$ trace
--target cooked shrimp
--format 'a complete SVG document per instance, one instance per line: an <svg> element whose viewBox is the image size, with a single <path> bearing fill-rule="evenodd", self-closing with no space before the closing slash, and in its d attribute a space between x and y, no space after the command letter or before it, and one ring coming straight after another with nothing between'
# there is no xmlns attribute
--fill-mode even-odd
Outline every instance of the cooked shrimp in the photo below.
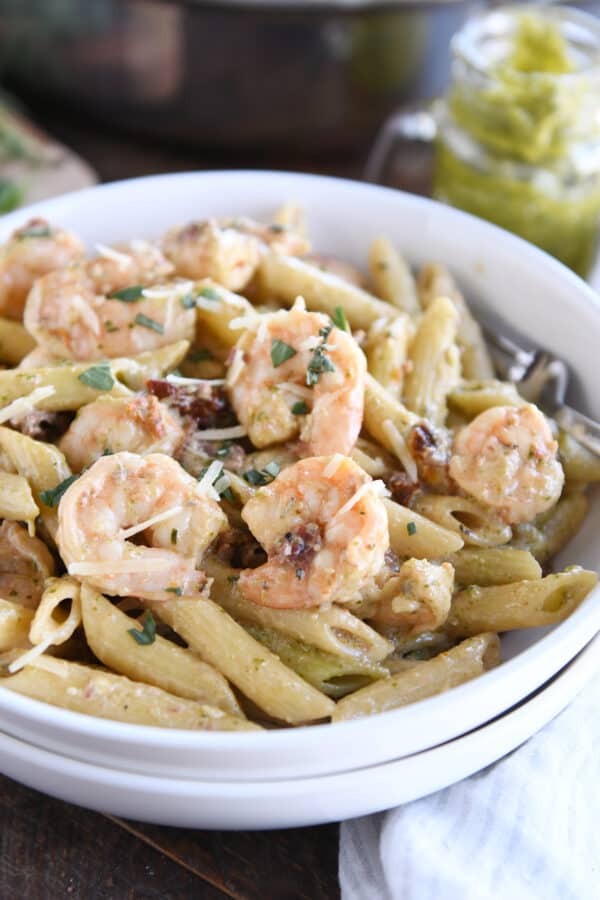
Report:
<svg viewBox="0 0 600 900"><path fill-rule="evenodd" d="M4 521L0 527L0 596L30 608L36 608L43 593L45 579L54 574L55 566L53 558L45 544L38 538L31 536L23 526L15 522Z"/></svg>
<svg viewBox="0 0 600 900"><path fill-rule="evenodd" d="M122 452L98 460L68 488L59 503L57 541L61 555L70 573L78 576L84 582L111 595L132 596L155 600L168 600L176 596L199 592L207 581L199 567L205 550L228 522L214 493L185 472L177 462L162 454L139 455ZM145 544L129 540L134 535Z"/></svg>
<svg viewBox="0 0 600 900"><path fill-rule="evenodd" d="M176 283L156 286L142 294L141 283L152 281L157 270L153 256L149 268L144 274L139 261L124 265L119 279L119 266L112 260L96 260L51 273L36 281L27 300L24 317L25 326L47 352L59 358L86 360L133 355L184 339L193 339L195 328L195 310L184 308L180 301L188 286ZM105 295L109 286L112 293L130 287L136 295L133 300ZM114 277L110 286L107 280L109 270Z"/></svg>
<svg viewBox="0 0 600 900"><path fill-rule="evenodd" d="M403 563L398 574L391 577L384 586L379 604L373 616L377 624L392 626L406 630L408 636L416 636L427 631L434 631L443 626L448 616L450 610L454 580L454 569L450 563L435 564L425 559L410 558Z"/></svg>
<svg viewBox="0 0 600 900"><path fill-rule="evenodd" d="M261 448L293 439L299 435L306 448L306 455L350 454L359 435L363 417L366 364L364 355L352 337L333 326L324 314L307 312L298 301L291 310L266 315L243 334L236 347L235 356L226 380L232 404L242 425L247 428L250 439L256 447Z"/></svg>
<svg viewBox="0 0 600 900"><path fill-rule="evenodd" d="M169 230L163 240L163 250L175 267L177 274L189 278L197 279L209 277L232 291L237 291L245 287L256 272L262 254L267 247L289 255L299 255L307 252L309 246L305 237L282 225L264 226L246 218L195 222Z"/></svg>
<svg viewBox="0 0 600 900"><path fill-rule="evenodd" d="M161 402L151 394L130 398L119 398L103 397L81 408L76 417L61 440L59 445L73 471L80 471L108 453L128 451L140 454L160 452L172 456L184 440L184 430Z"/></svg>
<svg viewBox="0 0 600 900"><path fill-rule="evenodd" d="M286 469L270 484L258 490L242 511L242 516L253 534L268 553L268 562L258 568L243 570L238 583L241 593L249 600L264 606L286 608L302 608L349 600L382 568L389 541L386 509L378 493L379 483L373 481L351 460L340 455L304 459Z"/></svg>
<svg viewBox="0 0 600 900"><path fill-rule="evenodd" d="M504 520L509 524L529 521L555 504L560 496L564 481L564 474L557 456L558 445L553 437L547 420L536 406L529 404L519 407L509 406L493 407L480 414L457 435L449 467L450 475L465 492L498 511Z"/></svg>
<svg viewBox="0 0 600 900"><path fill-rule="evenodd" d="M15 231L5 244L0 249L0 315L15 320L21 320L27 296L35 280L53 270L59 269L84 256L85 247L78 237L71 232L51 226L43 219L36 218L31 220Z"/></svg>

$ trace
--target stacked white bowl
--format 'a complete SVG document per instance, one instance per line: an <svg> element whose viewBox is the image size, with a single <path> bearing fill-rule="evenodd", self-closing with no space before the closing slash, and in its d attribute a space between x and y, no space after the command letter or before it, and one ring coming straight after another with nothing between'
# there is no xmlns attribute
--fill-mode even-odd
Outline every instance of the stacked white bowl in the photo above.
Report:
<svg viewBox="0 0 600 900"><path fill-rule="evenodd" d="M600 589L596 589L567 621L552 629L514 632L502 638L503 665L450 692L395 711L352 722L255 733L206 733L143 727L87 717L0 690L0 771L48 793L100 810L164 824L222 828L282 827L334 820L381 809L421 796L477 770L517 746L563 707L593 672L599 648L590 643L600 628ZM360 183L296 174L240 171L183 174L145 178L98 187L51 200L1 219L0 241L28 216L38 215L77 231L91 246L159 235L174 224L209 216L247 215L268 221L277 207L290 200L300 203L308 214L314 245L322 253L340 257L365 267L368 247L374 237L386 233L414 265L434 260L449 265L479 317L506 325L565 358L574 370L571 404L600 420L597 374L600 345L600 304L594 292L568 270L530 245L473 217L424 199ZM595 494L585 524L559 561L600 569L600 496Z"/></svg>

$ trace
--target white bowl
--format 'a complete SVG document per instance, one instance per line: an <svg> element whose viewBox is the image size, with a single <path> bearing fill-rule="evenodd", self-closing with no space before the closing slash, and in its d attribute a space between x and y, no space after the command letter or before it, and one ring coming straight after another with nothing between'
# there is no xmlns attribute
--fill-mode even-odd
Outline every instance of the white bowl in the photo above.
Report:
<svg viewBox="0 0 600 900"><path fill-rule="evenodd" d="M346 819L387 809L415 800L448 786L496 761L520 745L561 711L598 670L600 641L599 636L546 686L517 707L493 722L441 746L390 762L353 771L302 779L225 782L153 777L83 763L36 747L0 733L0 769L10 777L60 799L103 812L162 825L219 829L264 829L305 826Z"/></svg>
<svg viewBox="0 0 600 900"><path fill-rule="evenodd" d="M101 186L41 203L1 219L0 240L30 215L40 215L78 231L90 244L118 242L136 236L157 236L172 224L209 215L249 215L269 220L277 206L289 200L299 201L308 211L315 246L323 253L341 256L365 266L369 243L377 234L387 234L415 265L432 259L448 264L481 317L493 315L568 359L577 375L572 401L600 420L600 400L597 389L597 361L600 344L600 308L595 294L571 272L532 246L482 221L432 201L374 186L335 179L282 173L212 172L153 177ZM474 682L408 707L359 721L266 733L213 734L135 726L75 714L0 690L0 713L4 731L33 744L92 763L158 776L246 781L326 774L369 766L434 747L487 722L520 701L558 672L600 629L600 592L597 588L568 620L554 629L516 632L503 638L504 664ZM564 561L600 568L600 498L596 496L584 527L563 555Z"/></svg>

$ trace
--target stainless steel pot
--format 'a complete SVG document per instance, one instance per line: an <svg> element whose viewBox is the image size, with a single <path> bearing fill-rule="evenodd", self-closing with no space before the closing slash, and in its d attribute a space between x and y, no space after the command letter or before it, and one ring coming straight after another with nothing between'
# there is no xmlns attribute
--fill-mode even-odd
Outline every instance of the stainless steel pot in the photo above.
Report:
<svg viewBox="0 0 600 900"><path fill-rule="evenodd" d="M379 125L398 104L435 95L444 88L448 74L448 40L472 11L486 5L482 0L387 0L291 0L238 0L215 2L170 2L147 0L0 0L0 53L4 82L24 96L58 99L78 114L95 117L110 127L177 142L195 143L207 147L290 149L297 154L359 149L368 145Z"/></svg>

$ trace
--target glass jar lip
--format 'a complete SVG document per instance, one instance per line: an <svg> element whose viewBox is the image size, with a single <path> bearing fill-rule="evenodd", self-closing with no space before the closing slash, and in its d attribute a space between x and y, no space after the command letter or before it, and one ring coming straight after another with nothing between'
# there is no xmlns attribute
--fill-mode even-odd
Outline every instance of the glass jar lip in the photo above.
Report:
<svg viewBox="0 0 600 900"><path fill-rule="evenodd" d="M481 13L468 20L461 30L453 36L451 43L451 51L454 58L461 60L480 76L487 76L493 72L490 58L481 51L479 44L482 37L505 36L520 16L530 14L538 18L543 18L561 27L567 39L578 39L587 45L593 55L588 64L584 65L572 72L557 74L543 73L545 78L564 82L575 82L582 78L589 78L591 74L600 77L600 19L578 9L556 5L522 4L506 5L496 10ZM514 75L524 80L539 77L539 72L525 72L514 70Z"/></svg>

